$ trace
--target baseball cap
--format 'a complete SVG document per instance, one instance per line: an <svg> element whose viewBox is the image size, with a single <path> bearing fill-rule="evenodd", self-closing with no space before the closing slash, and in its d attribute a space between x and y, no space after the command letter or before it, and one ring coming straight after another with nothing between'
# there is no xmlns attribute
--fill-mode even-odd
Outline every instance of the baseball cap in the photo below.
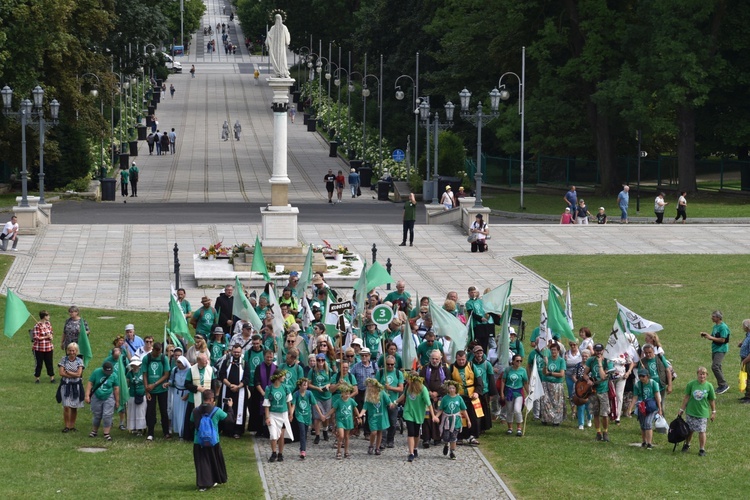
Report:
<svg viewBox="0 0 750 500"><path fill-rule="evenodd" d="M643 368L638 370L638 376L647 376L649 375L649 371L647 369L643 369Z"/></svg>
<svg viewBox="0 0 750 500"><path fill-rule="evenodd" d="M299 272L297 271L291 271L290 273L290 277L297 277L299 276Z"/></svg>
<svg viewBox="0 0 750 500"><path fill-rule="evenodd" d="M604 346L602 344L598 343L594 345L594 351L602 351L604 350Z"/></svg>
<svg viewBox="0 0 750 500"><path fill-rule="evenodd" d="M137 357L133 357L130 361L130 365L140 366L142 363L141 359Z"/></svg>
<svg viewBox="0 0 750 500"><path fill-rule="evenodd" d="M111 362L107 361L103 363L102 368L105 374L109 375L110 374L113 372L113 366Z"/></svg>
<svg viewBox="0 0 750 500"><path fill-rule="evenodd" d="M133 330L135 329L133 324L127 324L125 327L125 331L129 330Z"/></svg>

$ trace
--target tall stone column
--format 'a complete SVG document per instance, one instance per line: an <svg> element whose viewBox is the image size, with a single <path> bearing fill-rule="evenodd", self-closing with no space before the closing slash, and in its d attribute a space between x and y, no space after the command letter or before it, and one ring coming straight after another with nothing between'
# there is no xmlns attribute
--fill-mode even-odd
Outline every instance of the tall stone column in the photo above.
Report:
<svg viewBox="0 0 750 500"><path fill-rule="evenodd" d="M271 185L271 204L261 208L262 222L262 242L264 247L298 247L297 217L299 210L289 204L288 195L288 187L291 182L287 173L287 113L289 97L289 89L295 80L291 78L272 77L267 80L273 92L272 104L274 137L273 142L273 166L272 175L269 181Z"/></svg>

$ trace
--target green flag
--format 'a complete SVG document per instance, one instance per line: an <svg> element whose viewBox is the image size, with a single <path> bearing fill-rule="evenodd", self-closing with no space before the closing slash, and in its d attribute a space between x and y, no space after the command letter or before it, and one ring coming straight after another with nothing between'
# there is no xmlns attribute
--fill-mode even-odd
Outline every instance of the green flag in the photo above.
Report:
<svg viewBox="0 0 750 500"><path fill-rule="evenodd" d="M4 333L8 338L12 338L17 331L21 328L31 315L23 301L8 287L7 292L4 328Z"/></svg>
<svg viewBox="0 0 750 500"><path fill-rule="evenodd" d="M548 321L548 326L553 332L561 335L572 341L576 341L575 335L574 335L570 326L564 309L560 302L561 295L558 288L551 284L550 283L549 289L547 309Z"/></svg>
<svg viewBox="0 0 750 500"><path fill-rule="evenodd" d="M452 353L455 360L455 352L465 349L468 343L468 326L463 324L459 319L435 303L434 301L430 300L429 307L430 314L433 320L433 330L437 336L443 337L447 336L452 338Z"/></svg>
<svg viewBox="0 0 750 500"><path fill-rule="evenodd" d="M336 312L331 312L330 309L331 305L337 302L332 293L330 288L327 288L328 294L322 318L325 326L326 332L330 337L335 339L337 334L339 334L339 330L338 328L340 315Z"/></svg>
<svg viewBox="0 0 750 500"><path fill-rule="evenodd" d="M251 271L260 273L264 278L267 283L271 281L263 254L261 243L258 235L256 235L256 240L253 254L253 258L251 266Z"/></svg>
<svg viewBox="0 0 750 500"><path fill-rule="evenodd" d="M409 321L406 321L404 325L404 331L402 335L402 354L403 368L408 371L411 371L415 361L417 358L416 347L414 337L412 333Z"/></svg>
<svg viewBox="0 0 750 500"><path fill-rule="evenodd" d="M79 334L78 339L79 352L83 359L84 367L88 367L89 363L93 356L88 334L83 326L83 321L82 319L81 330Z"/></svg>
<svg viewBox="0 0 750 500"><path fill-rule="evenodd" d="M354 286L354 289L356 293L357 305L355 315L359 317L362 313L364 309L365 305L367 301L367 270L368 268L366 259L363 264L363 268L360 276Z"/></svg>
<svg viewBox="0 0 750 500"><path fill-rule="evenodd" d="M246 296L242 285L237 275L234 283L236 292L234 296L232 315L250 323L255 330L259 331L262 327L262 322Z"/></svg>
<svg viewBox="0 0 750 500"><path fill-rule="evenodd" d="M295 289L297 296L302 297L310 285L313 277L313 258L312 245L308 245L308 249L304 265L302 271L299 276L299 281Z"/></svg>
<svg viewBox="0 0 750 500"><path fill-rule="evenodd" d="M367 280L367 292L368 292L380 286L390 283L395 283L395 281L382 265L376 261L368 269L366 278Z"/></svg>
<svg viewBox="0 0 750 500"><path fill-rule="evenodd" d="M496 314L500 316L504 315L504 311L511 294L512 284L512 279L481 296L485 312Z"/></svg>
<svg viewBox="0 0 750 500"><path fill-rule="evenodd" d="M167 322L166 321L164 327L165 347L166 350L166 342L167 334L171 340L173 345L176 347L182 347L182 344L178 338L168 329Z"/></svg>
<svg viewBox="0 0 750 500"><path fill-rule="evenodd" d="M193 342L193 338L189 330L186 318L179 304L173 295L170 295L170 305L169 326L168 331L173 334L177 335L181 335Z"/></svg>
<svg viewBox="0 0 750 500"><path fill-rule="evenodd" d="M501 330L499 334L499 338L496 338L498 359L500 366L504 368L509 366L509 323L512 312L512 307L509 301L508 301L503 314L502 319Z"/></svg>
<svg viewBox="0 0 750 500"><path fill-rule="evenodd" d="M118 368L119 396L120 394L118 412L125 410L128 401L130 397L128 384L125 369L123 358L126 357L122 353L118 359Z"/></svg>

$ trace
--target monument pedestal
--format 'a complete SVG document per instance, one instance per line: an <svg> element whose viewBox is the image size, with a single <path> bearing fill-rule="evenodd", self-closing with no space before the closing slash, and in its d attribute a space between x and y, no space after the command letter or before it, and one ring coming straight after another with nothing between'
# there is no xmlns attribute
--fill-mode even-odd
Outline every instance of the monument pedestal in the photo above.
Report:
<svg viewBox="0 0 750 500"><path fill-rule="evenodd" d="M273 206L264 207L260 209L262 218L262 233L261 237L263 248L270 247L300 247L300 242L298 241L297 220L299 212L298 208L287 205L285 207Z"/></svg>

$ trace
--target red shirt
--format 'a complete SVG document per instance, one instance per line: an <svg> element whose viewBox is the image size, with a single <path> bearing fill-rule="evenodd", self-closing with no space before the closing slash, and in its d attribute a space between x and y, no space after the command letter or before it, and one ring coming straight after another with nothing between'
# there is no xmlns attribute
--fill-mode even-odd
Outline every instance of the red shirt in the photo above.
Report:
<svg viewBox="0 0 750 500"><path fill-rule="evenodd" d="M342 175L338 175L340 176L336 176L336 183L343 186L345 183L345 177Z"/></svg>
<svg viewBox="0 0 750 500"><path fill-rule="evenodd" d="M47 321L36 324L33 330L33 345L32 347L34 351L45 352L53 351L53 343L48 339L43 337L53 333L50 322Z"/></svg>

